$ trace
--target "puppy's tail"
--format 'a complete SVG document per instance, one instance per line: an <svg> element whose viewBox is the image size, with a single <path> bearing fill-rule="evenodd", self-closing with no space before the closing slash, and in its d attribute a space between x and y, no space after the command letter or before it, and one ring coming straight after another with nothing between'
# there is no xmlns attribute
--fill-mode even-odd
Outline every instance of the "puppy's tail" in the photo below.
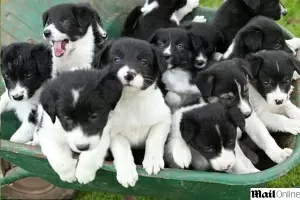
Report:
<svg viewBox="0 0 300 200"><path fill-rule="evenodd" d="M138 20L142 13L141 8L142 10L142 6L137 6L131 11L126 20L124 24L123 31L121 32L121 36L130 36L134 30L137 24Z"/></svg>

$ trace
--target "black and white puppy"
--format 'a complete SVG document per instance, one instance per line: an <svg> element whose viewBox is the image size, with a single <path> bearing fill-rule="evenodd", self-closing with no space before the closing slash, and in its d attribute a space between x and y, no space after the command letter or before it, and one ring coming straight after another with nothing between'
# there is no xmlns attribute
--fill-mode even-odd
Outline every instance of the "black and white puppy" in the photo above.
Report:
<svg viewBox="0 0 300 200"><path fill-rule="evenodd" d="M300 133L300 109L293 104L291 102L289 98L291 91L292 78L295 70L300 75L300 62L296 60L293 56L281 51L266 51L250 55L247 58L251 65L253 74L256 80L254 87L250 87L250 97L254 108L259 117L270 131L277 132L287 132L296 135Z"/></svg>
<svg viewBox="0 0 300 200"><path fill-rule="evenodd" d="M168 105L174 110L181 106L186 105L192 101L199 98L200 93L197 87L192 83L192 79L195 77L197 70L194 66L194 49L192 39L194 40L196 38L191 38L187 32L187 31L181 28L169 28L165 29L160 29L156 31L150 39L150 42L160 49L164 56L164 57L168 64L168 70L162 74L162 89L166 90L166 94L165 99Z"/></svg>
<svg viewBox="0 0 300 200"><path fill-rule="evenodd" d="M61 72L81 68L91 68L91 66L97 46L101 44L107 37L107 34L103 27L101 20L96 10L95 10L88 4L60 4L52 7L43 13L43 22L44 30L43 35L44 39L48 40L52 46L53 62L54 68Z"/></svg>
<svg viewBox="0 0 300 200"><path fill-rule="evenodd" d="M108 128L111 135L111 149L114 159L114 163L117 173L117 181L125 187L134 186L138 178L133 156L130 148L145 148L145 154L143 162L143 167L149 175L158 173L164 166L163 153L164 155L164 146L170 130L171 120L171 115L170 110L166 104L160 90L156 85L161 73L165 72L167 65L161 52L145 41L131 38L120 38L107 47L103 54L103 60L109 68L118 78L124 86L121 98L115 108L108 123L112 126Z"/></svg>
<svg viewBox="0 0 300 200"><path fill-rule="evenodd" d="M289 47L285 39L284 33L282 28L274 21L268 18L261 16L259 16L254 18L236 34L230 46L223 56L223 59L234 58L234 57L245 58L248 54L257 52L263 50L282 50L295 55L295 51ZM296 42L299 40L293 40Z"/></svg>
<svg viewBox="0 0 300 200"><path fill-rule="evenodd" d="M244 26L254 17L259 15L264 16L270 18L274 20L279 20L283 16L287 15L287 10L282 3L278 0L229 0L225 2L218 10L214 19L213 23L216 27L222 34L224 38L223 42L219 44L218 51L224 53L230 45L235 36L240 29Z"/></svg>
<svg viewBox="0 0 300 200"><path fill-rule="evenodd" d="M10 140L16 142L25 143L31 141L33 138L33 133L37 123L37 107L40 102L40 94L44 85L47 81L55 76L55 72L52 68L52 62L51 49L42 44L17 43L13 43L7 46L1 48L1 70L4 81L5 82L6 90L1 97L1 113L5 111L13 110L18 118L22 123L19 129L13 135Z"/></svg>
<svg viewBox="0 0 300 200"><path fill-rule="evenodd" d="M204 69L215 62L215 61L219 59L217 56L216 50L217 46L222 38L221 33L216 29L214 25L206 23L203 23L192 22L183 25L183 26L188 32L188 33L192 39L191 40L193 44L195 57L194 66L199 69Z"/></svg>
<svg viewBox="0 0 300 200"><path fill-rule="evenodd" d="M121 95L122 85L115 77L110 76L106 76L106 73L92 70L77 70L73 72L63 72L55 79L47 84L41 96L41 102L42 106L39 106L39 125L36 131L38 135L42 152L47 158L51 166L63 181L72 182L77 181L83 184L90 182L95 178L96 171L102 166L108 149L110 144L110 136L105 127L110 113L114 108ZM72 158L72 152L80 153L79 160Z"/></svg>
<svg viewBox="0 0 300 200"><path fill-rule="evenodd" d="M127 18L125 22L123 31L121 36L126 36L133 37L139 39L148 40L149 38L157 29L162 28L176 27L183 18L186 15L199 5L199 1L197 0L147 0L143 6L138 6L133 9Z"/></svg>
<svg viewBox="0 0 300 200"><path fill-rule="evenodd" d="M226 103L224 104L221 101L210 104L199 104L182 108L175 112L172 118L172 128L169 142L172 144L174 139L178 140L180 136L183 139L182 144L186 143L188 145L181 145L185 148L178 149L172 153L176 157L174 153L180 152L181 156L183 152L187 153L188 157L192 157L192 166L199 170L206 170L211 168L217 171L231 171L236 165L236 155L240 154L234 150L239 148L236 147L237 135L237 127L244 131L245 123L244 116L236 106L232 107ZM187 159L187 157L180 157L181 160ZM175 164L178 162L175 159Z"/></svg>

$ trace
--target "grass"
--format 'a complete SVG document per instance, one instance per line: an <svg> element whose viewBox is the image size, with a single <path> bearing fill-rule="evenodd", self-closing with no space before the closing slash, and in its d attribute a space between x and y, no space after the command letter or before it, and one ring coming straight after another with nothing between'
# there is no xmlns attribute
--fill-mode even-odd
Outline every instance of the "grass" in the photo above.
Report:
<svg viewBox="0 0 300 200"><path fill-rule="evenodd" d="M281 0L288 9L288 15L278 22L290 31L296 36L300 37L300 0ZM269 187L291 187L300 186L300 165L286 175L280 178L269 183ZM81 192L76 198L76 200L122 200L123 198L121 195L117 195L105 193L89 192ZM201 0L200 3L201 6L209 7L218 8L223 1L221 0ZM138 197L137 200L159 200L154 198L148 197Z"/></svg>

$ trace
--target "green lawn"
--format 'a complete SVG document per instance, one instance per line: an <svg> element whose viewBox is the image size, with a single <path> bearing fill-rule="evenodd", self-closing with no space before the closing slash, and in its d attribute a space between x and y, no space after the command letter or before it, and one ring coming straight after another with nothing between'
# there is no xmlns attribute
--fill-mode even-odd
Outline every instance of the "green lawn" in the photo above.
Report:
<svg viewBox="0 0 300 200"><path fill-rule="evenodd" d="M288 15L283 18L280 22L282 25L292 32L296 36L300 37L300 0L282 0L282 1L288 9ZM287 175L281 178L271 182L269 185L271 187L292 187L300 185L300 166L299 166L293 170ZM81 192L76 199L77 200L119 200L124 199L119 195L108 194L104 193L88 192ZM219 0L201 0L200 3L201 6L209 7L213 7L217 8L223 1ZM159 199L144 197L138 197L138 200L157 200Z"/></svg>

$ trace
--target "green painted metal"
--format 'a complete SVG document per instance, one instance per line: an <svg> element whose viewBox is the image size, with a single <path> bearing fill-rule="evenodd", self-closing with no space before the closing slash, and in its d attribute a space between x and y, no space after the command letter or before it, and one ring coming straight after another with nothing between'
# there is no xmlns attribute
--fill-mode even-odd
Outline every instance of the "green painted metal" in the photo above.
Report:
<svg viewBox="0 0 300 200"><path fill-rule="evenodd" d="M31 176L35 176L40 177L60 187L88 191L100 191L124 194L125 195L146 195L172 199L199 199L199 198L215 200L244 200L249 199L249 189L252 187L263 187L269 181L279 177L285 174L297 165L300 161L300 137L297 137L297 145L294 153L286 162L264 171L254 174L239 175L211 172L203 172L186 170L170 169L166 169L162 171L156 176L148 176L140 166L138 168L139 176L139 180L134 188L125 189L117 182L115 170L112 163L106 162L103 167L98 172L95 180L87 185L82 185L78 183L69 184L61 181L57 175L52 169L39 147L35 147L9 142L8 140L12 134L16 131L20 124L12 112L8 113L4 113L1 117L1 135L0 157L20 167L16 172L9 176L0 179L0 183L7 184L24 177ZM59 0L49 0L45 1L37 0L2 0L1 25L1 39L2 44L6 44L18 41L28 41L30 42L43 41L41 36L42 30L41 14L51 6L63 2ZM98 11L104 20L104 23L108 31L110 38L117 38L126 16L135 5L142 4L143 0L64 0L64 2L90 2L94 8ZM215 10L208 8L199 8L193 11L192 15L185 17L189 19L196 15L204 15L211 23L214 17ZM296 87L293 96L294 101L299 107L300 103L300 81L294 84ZM4 88L3 83L0 87L0 93L2 93ZM291 33L287 32L287 38L291 37Z"/></svg>

